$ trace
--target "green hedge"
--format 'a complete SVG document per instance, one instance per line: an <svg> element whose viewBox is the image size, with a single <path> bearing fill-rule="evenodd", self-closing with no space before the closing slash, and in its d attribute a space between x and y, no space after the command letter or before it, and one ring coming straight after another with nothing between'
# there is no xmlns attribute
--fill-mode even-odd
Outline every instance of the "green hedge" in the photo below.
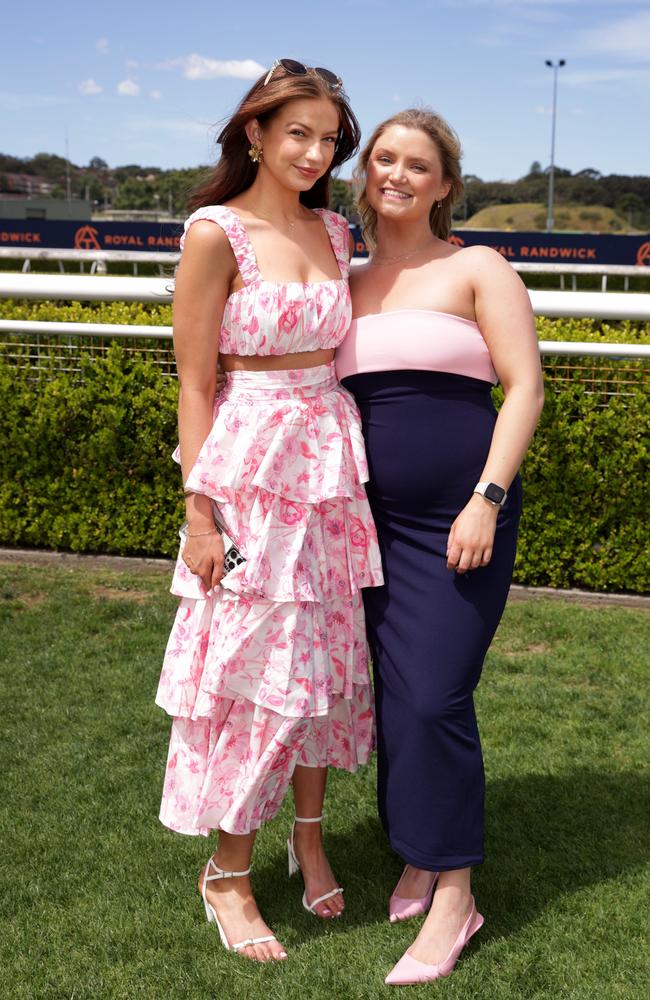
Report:
<svg viewBox="0 0 650 1000"><path fill-rule="evenodd" d="M8 299L0 302L0 318L6 320L18 320L105 323L140 325L157 325L168 326L172 324L172 308L170 304L141 303L133 302L98 302L90 303L17 300Z"/></svg>
<svg viewBox="0 0 650 1000"><path fill-rule="evenodd" d="M148 361L113 344L104 358L83 360L80 375L49 371L34 381L32 372L18 368L0 354L0 470L0 543L12 546L31 546L74 551L151 555L174 555L182 512L179 470L169 457L176 440L176 383ZM578 382L549 387L543 417L522 471L526 499L515 578L521 583L607 590L649 591L650 523L646 511L648 398L637 384L626 385L626 395L603 400L602 392L591 394ZM558 339L590 339L584 321L553 324ZM550 340L548 320L540 321L540 337ZM637 328L637 340L648 335L642 324L625 324ZM630 370L639 373L639 366L628 362ZM600 338L594 323L591 339ZM623 339L634 339L627 329Z"/></svg>
<svg viewBox="0 0 650 1000"><path fill-rule="evenodd" d="M80 377L53 370L35 382L30 380L29 371L15 368L0 356L0 439L3 443L0 459L0 540L3 544L36 546L80 552L107 552L123 554L172 555L183 507L180 491L180 474L169 456L176 440L177 385L154 365L138 356L126 355L120 346L112 346L104 358L83 360Z"/></svg>
<svg viewBox="0 0 650 1000"><path fill-rule="evenodd" d="M545 317L537 317L535 322L539 341L575 341L605 343L650 343L650 322L634 321L608 321L585 318L565 318L557 319Z"/></svg>
<svg viewBox="0 0 650 1000"><path fill-rule="evenodd" d="M580 383L560 389L547 385L545 409L522 469L524 504L515 576L518 583L559 587L581 587L594 590L647 592L650 588L650 521L647 515L648 395L634 387L627 396L614 396L603 406L599 405L600 397L587 394Z"/></svg>

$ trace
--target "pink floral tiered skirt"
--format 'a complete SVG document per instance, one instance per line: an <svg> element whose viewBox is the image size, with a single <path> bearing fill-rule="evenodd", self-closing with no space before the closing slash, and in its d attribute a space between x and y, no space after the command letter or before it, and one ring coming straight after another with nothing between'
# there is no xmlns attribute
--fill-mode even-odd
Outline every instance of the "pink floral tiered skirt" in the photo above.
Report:
<svg viewBox="0 0 650 1000"><path fill-rule="evenodd" d="M215 592L207 592L199 578L190 573L179 554L171 591L181 599L166 652L156 702L174 718L160 816L165 825L184 834L208 834L212 828L245 835L273 817L280 807L296 765L338 767L353 771L370 757L373 739L373 714L361 589L383 583L376 534L363 485L368 476L359 418L353 399L339 384L332 364L306 370L231 373L217 400L213 427L185 484L217 502L223 520L247 561L226 575Z"/></svg>

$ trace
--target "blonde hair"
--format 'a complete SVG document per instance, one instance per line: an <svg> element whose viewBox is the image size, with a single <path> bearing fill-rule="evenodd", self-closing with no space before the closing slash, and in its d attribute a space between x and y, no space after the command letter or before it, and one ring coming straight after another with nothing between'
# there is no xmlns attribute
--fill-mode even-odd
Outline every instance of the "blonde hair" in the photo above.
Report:
<svg viewBox="0 0 650 1000"><path fill-rule="evenodd" d="M376 246L377 214L367 199L366 188L368 162L375 144L388 128L397 125L422 131L431 139L438 149L443 169L443 180L451 185L439 209L437 200L432 206L429 218L432 234L444 240L449 238L453 205L464 191L460 163L462 152L459 138L449 124L438 113L425 109L407 109L396 114L378 125L360 153L358 164L354 172L357 199L364 239L371 250Z"/></svg>

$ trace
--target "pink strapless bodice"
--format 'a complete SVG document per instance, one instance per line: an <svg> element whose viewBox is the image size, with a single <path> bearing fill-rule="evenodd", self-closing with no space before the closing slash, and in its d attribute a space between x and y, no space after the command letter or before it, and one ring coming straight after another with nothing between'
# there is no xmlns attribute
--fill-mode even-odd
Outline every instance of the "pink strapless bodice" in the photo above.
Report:
<svg viewBox="0 0 650 1000"><path fill-rule="evenodd" d="M344 338L351 320L351 306L348 282L349 266L349 229L347 221L336 213L323 209L314 209L325 224L341 274L340 278L312 283L267 281L262 278L246 228L236 212L221 204L197 209L186 221L180 244L183 250L186 233L195 221L204 220L214 222L222 228L228 237L245 286L228 297L223 314L220 333L220 352L225 354L268 356L336 348Z"/></svg>
<svg viewBox="0 0 650 1000"><path fill-rule="evenodd" d="M498 380L490 356L487 345L476 323L448 313L415 309L403 309L363 316L352 321L348 334L336 353L336 369L339 379L358 373L398 370L428 370L463 375L496 384Z"/></svg>

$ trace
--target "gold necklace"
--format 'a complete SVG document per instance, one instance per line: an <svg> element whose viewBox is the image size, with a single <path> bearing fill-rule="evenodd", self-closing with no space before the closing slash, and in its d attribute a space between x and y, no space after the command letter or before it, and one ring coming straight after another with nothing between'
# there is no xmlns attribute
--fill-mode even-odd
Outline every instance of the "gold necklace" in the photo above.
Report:
<svg viewBox="0 0 650 1000"><path fill-rule="evenodd" d="M382 266L406 260L415 255L427 247L432 245L436 242L434 237L425 243L413 250L405 254L388 257L382 255L379 260L376 255L373 255L370 263Z"/></svg>
<svg viewBox="0 0 650 1000"><path fill-rule="evenodd" d="M294 229L299 221L303 219L302 214L293 221L286 219L282 220L286 225L289 229ZM275 228L277 228L277 224L267 217L262 216L258 213L258 217L268 222Z"/></svg>

